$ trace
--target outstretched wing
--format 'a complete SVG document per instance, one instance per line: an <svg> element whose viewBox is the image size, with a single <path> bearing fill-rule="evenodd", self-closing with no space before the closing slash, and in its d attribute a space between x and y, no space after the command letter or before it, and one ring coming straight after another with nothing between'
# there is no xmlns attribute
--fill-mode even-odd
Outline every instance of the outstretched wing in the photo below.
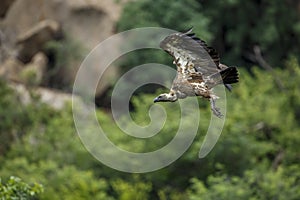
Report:
<svg viewBox="0 0 300 200"><path fill-rule="evenodd" d="M191 29L185 33L178 33L172 34L168 36L160 43L160 47L174 57L174 62L177 66L177 71L187 77L192 73L196 73L200 75L204 78L215 73L220 71L219 68L219 56L217 52L212 48L207 46L207 44L202 40L196 37L194 33L193 34Z"/></svg>

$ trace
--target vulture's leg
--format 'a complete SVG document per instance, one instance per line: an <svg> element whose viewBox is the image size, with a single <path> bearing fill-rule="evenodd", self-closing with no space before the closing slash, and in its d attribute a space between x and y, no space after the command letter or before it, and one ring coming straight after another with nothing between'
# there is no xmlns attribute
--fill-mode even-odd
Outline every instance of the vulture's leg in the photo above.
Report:
<svg viewBox="0 0 300 200"><path fill-rule="evenodd" d="M216 98L211 97L210 99L211 109L214 114L215 115L220 118L224 117L223 116L222 113L221 113L219 108L216 107L215 102Z"/></svg>

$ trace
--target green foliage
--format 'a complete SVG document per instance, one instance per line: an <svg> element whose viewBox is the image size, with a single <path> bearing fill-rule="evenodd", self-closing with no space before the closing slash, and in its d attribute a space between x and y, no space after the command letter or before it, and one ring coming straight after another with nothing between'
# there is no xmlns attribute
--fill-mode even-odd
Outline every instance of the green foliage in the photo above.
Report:
<svg viewBox="0 0 300 200"><path fill-rule="evenodd" d="M67 67L69 67L71 62L73 62L73 60L80 60L83 56L83 50L81 45L74 39L67 35L66 35L64 39L60 40L52 40L46 43L45 47L44 47L47 53L52 55L55 63L54 64L54 68Z"/></svg>
<svg viewBox="0 0 300 200"><path fill-rule="evenodd" d="M129 183L122 180L117 180L113 182L112 181L112 186L118 195L118 199L121 200L130 200L134 199L139 200L149 199L149 194L151 190L151 184L149 183L138 182L136 183Z"/></svg>
<svg viewBox="0 0 300 200"><path fill-rule="evenodd" d="M298 62L295 58L291 58L285 65L285 70L277 69L271 73L267 72L256 67L250 72L240 69L240 83L235 85L232 93L227 93L227 111L226 122L221 136L210 154L202 160L198 159L199 148L208 127L211 112L207 101L200 99L201 120L197 136L192 146L179 160L167 167L158 171L137 176L118 172L98 163L83 147L77 135L70 106L60 111L55 111L45 105L35 102L26 106L22 105L14 93L2 82L0 93L0 105L4 109L0 114L4 120L0 121L1 134L3 138L7 138L11 131L22 131L17 140L12 140L8 143L2 141L1 146L6 145L6 152L1 154L0 174L3 179L7 179L12 175L20 177L24 180L31 182L38 182L44 186L44 192L40 195L40 199L131 199L135 197L142 199L228 199L299 199L299 175L299 122L300 104L298 100L300 96L299 86L300 68ZM165 103L160 105L165 109L167 116L166 123L160 132L153 137L145 139L139 139L125 135L106 112L98 110L96 115L103 129L111 141L119 147L132 152L147 152L155 150L167 144L174 136L177 131L181 113L179 103ZM133 120L140 125L148 125L151 121L148 112L153 104L152 99L157 94L145 94L133 97L132 103L136 109L131 114ZM125 118L120 120L130 131L133 125ZM153 117L161 114L159 110L154 107L150 111ZM190 119L187 128L194 125L194 119Z"/></svg>
<svg viewBox="0 0 300 200"><path fill-rule="evenodd" d="M188 192L190 200L199 200L203 199L207 200L218 199L230 200L239 199L255 199L259 200L268 199L279 199L277 200L291 199L295 200L300 198L299 185L299 180L300 176L299 171L299 166L294 165L284 169L280 168L275 171L270 170L266 172L263 172L251 170L245 172L244 176L240 177L234 176L219 175L215 176L210 176L207 182L207 186L201 181L196 179L192 179L192 184L191 188Z"/></svg>
<svg viewBox="0 0 300 200"><path fill-rule="evenodd" d="M7 182L8 183L2 183L1 178L0 181L0 199L3 200L13 200L17 199L24 200L31 200L38 199L38 195L40 195L43 191L43 186L37 183L30 185L24 182L19 178L11 176Z"/></svg>
<svg viewBox="0 0 300 200"><path fill-rule="evenodd" d="M42 182L45 188L44 193L40 195L40 199L50 200L51 199L92 199L92 198L99 199L110 199L110 197L106 194L107 184L105 180L96 178L91 171L84 171L76 169L73 165L65 165L61 168L55 161L44 161L42 160L36 163L32 163L28 162L25 158L15 158L5 163L4 168L1 172L3 174L10 174L14 173L26 180L37 181Z"/></svg>
<svg viewBox="0 0 300 200"><path fill-rule="evenodd" d="M31 68L27 68L23 70L22 69L20 76L21 79L23 83L26 83L26 85L31 86L36 86L40 84L41 82L41 78L38 78L38 75L36 69Z"/></svg>
<svg viewBox="0 0 300 200"><path fill-rule="evenodd" d="M0 161L0 174L5 179L12 175L18 176L25 180L42 183L46 188L44 193L40 195L40 199L91 199L95 197L97 199L111 199L107 193L107 184L105 180L98 178L87 168L93 165L94 161L84 148L76 134L70 107L66 107L65 111L55 111L47 106L38 102L38 99L33 103L26 106L20 103L15 93L2 82L1 88L2 94L0 104L3 108L1 114L6 116L1 121L1 131L0 133L2 138L0 148L6 151L1 152ZM17 131L23 134L12 135ZM12 137L11 140L6 139Z"/></svg>
<svg viewBox="0 0 300 200"><path fill-rule="evenodd" d="M300 67L298 62L300 30L299 15L295 1L268 0L254 1L222 0L224 1L182 0L172 1L156 0L131 1L126 6L117 27L118 31L124 31L132 28L148 26L164 27L182 31L194 26L194 31L203 39L213 43L224 59L225 63L244 64L249 65L249 59L253 61L253 46L258 45L262 49L264 57L273 65L280 68L270 71L265 71L255 66L248 70L239 68L241 82L233 86L233 93L227 93L227 109L226 122L219 140L208 156L203 159L198 159L198 153L210 121L211 110L207 101L199 99L201 118L198 133L193 144L183 156L168 167L151 173L136 175L121 173L107 167L95 160L83 146L76 132L71 107L67 105L64 110L56 111L41 103L37 96L29 105L24 105L18 95L4 82L0 80L0 199L105 199L159 199L163 200L196 199L300 199L300 170L299 166L300 126ZM105 110L97 110L95 115L110 140L120 148L133 152L147 152L156 150L169 143L175 135L179 126L181 114L178 102L160 104L167 114L167 119L161 131L153 137L145 139L138 139L124 134ZM65 70L82 55L82 48L72 39L67 37L61 41L51 41L45 48L50 60L49 85L63 89L69 81L55 75L61 70ZM149 109L155 121L162 114L159 109L151 108L153 99L162 89L154 94L140 94L132 98L132 104L135 109L131 114L132 119L139 125L146 125L150 124ZM124 72L136 65L153 62L171 65L171 58L160 50L143 50L127 54L125 60L119 59ZM134 129L132 122L125 118L121 118L121 123L130 130ZM145 73L140 76L160 76L168 81L164 74ZM195 124L191 117L185 125L187 129ZM35 77L30 71L22 75L30 79ZM134 41L142 43L144 38L136 37ZM154 92L153 86L141 90ZM36 184L28 184L23 181Z"/></svg>
<svg viewBox="0 0 300 200"><path fill-rule="evenodd" d="M241 70L240 73L242 81L234 88L234 92L228 96L228 109L227 121L223 131L223 137L221 137L213 151L205 160L210 163L217 163L214 165L210 166L211 175L202 180L192 179L192 186L188 192L190 199L299 199L299 192L296 192L299 187L299 158L297 158L297 146L299 146L299 125L297 117L299 110L299 104L294 100L299 97L300 93L296 82L299 82L300 72L298 63L293 57L286 65L286 70L275 70L275 77L271 74L257 68L253 69L254 78L250 76L248 72ZM279 79L281 84L277 84Z"/></svg>
<svg viewBox="0 0 300 200"><path fill-rule="evenodd" d="M122 31L134 28L143 27L160 27L167 28L175 30L182 31L186 30L194 26L195 30L200 32L203 38L209 41L210 35L207 31L206 27L209 21L207 18L200 13L201 5L194 0L178 0L171 3L169 1L159 0L154 2L149 0L144 0L142 1L136 1L126 4L124 9L123 14L118 23L118 30Z"/></svg>
<svg viewBox="0 0 300 200"><path fill-rule="evenodd" d="M52 40L46 43L44 49L49 59L48 70L46 80L48 81L47 84L49 86L61 89L70 89L71 80L69 76L65 76L65 74L71 73L75 65L82 61L84 57L85 51L86 51L80 43L75 39L66 34L62 40Z"/></svg>
<svg viewBox="0 0 300 200"><path fill-rule="evenodd" d="M42 117L40 114L45 111L42 104L38 103L33 107L29 106L25 108L22 104L22 101L4 81L0 80L0 111L1 109L0 116L0 155L5 154L8 150L12 142L20 139L25 133L29 127L33 126L34 123L38 123L42 122L46 118L51 116L52 111L48 110L49 112L47 116Z"/></svg>
<svg viewBox="0 0 300 200"><path fill-rule="evenodd" d="M215 43L226 61L225 62L243 65L247 64L252 66L253 58L251 58L251 53L253 57L253 49L254 45L260 46L267 60L276 67L282 66L285 59L291 55L299 56L299 47L298 49L300 30L296 27L299 27L299 12L297 9L297 3L290 1L284 1L278 0L270 1L266 0L258 1L246 1L248 2L234 0L214 1L200 1L203 7L202 13L206 16L208 16L212 23L209 26L209 30L214 33Z"/></svg>
<svg viewBox="0 0 300 200"><path fill-rule="evenodd" d="M300 28L298 1L267 0L253 1L224 0L220 1L188 0L188 1L181 0L173 1L156 0L158 1L146 0L142 1L133 1L127 4L124 9L118 24L118 30L121 31L139 27L149 27L154 26L159 27L170 28L178 31L182 31L192 26L199 37L208 42L212 41L215 47L219 52L224 63L250 67L257 62L253 52L253 48L256 44L261 48L264 56L268 62L275 67L283 66L283 61L291 55L299 57L300 53L298 46L300 45ZM136 60L131 60L129 63L135 66L137 60L143 61L143 56L135 55ZM153 54L149 58L155 59L157 55Z"/></svg>

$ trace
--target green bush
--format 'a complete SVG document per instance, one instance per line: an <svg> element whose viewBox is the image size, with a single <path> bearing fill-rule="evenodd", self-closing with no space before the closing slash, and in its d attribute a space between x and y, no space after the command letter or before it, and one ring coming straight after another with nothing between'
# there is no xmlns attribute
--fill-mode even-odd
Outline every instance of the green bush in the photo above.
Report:
<svg viewBox="0 0 300 200"><path fill-rule="evenodd" d="M67 34L60 40L52 40L46 43L44 47L44 51L45 51L49 59L47 70L46 77L44 77L44 81L47 86L60 89L71 91L72 83L71 76L67 75L74 72L75 68L84 58L86 50L81 43L76 40L76 38L73 38Z"/></svg>
<svg viewBox="0 0 300 200"><path fill-rule="evenodd" d="M42 160L34 163L30 163L25 157L19 157L12 159L8 160L2 167L1 174L7 175L10 174L15 174L18 176L30 181L35 182L37 181L43 184L44 188L44 192L40 196L40 200L71 199L79 200L82 199L111 199L107 193L107 182L103 179L95 177L92 171L84 170L79 170L74 166L62 163L57 163L53 161L49 160Z"/></svg>
<svg viewBox="0 0 300 200"><path fill-rule="evenodd" d="M134 199L139 200L149 199L150 197L150 195L149 194L152 188L150 183L137 182L133 183L129 183L119 179L112 182L112 186L113 188L116 192L118 196L117 199L122 200L130 200Z"/></svg>
<svg viewBox="0 0 300 200"><path fill-rule="evenodd" d="M188 192L190 200L196 200L206 199L204 200L222 199L226 200L253 199L261 200L266 199L275 199L282 200L286 199L295 200L300 198L299 185L299 180L300 176L298 164L284 168L280 167L276 171L268 170L260 171L256 170L252 170L246 171L242 177L223 175L210 176L207 181L207 185L197 179L192 179L192 185Z"/></svg>
<svg viewBox="0 0 300 200"><path fill-rule="evenodd" d="M299 42L300 27L298 5L297 1L286 1L276 0L272 1L266 0L245 2L237 0L209 1L199 0L179 0L171 2L162 0L156 0L155 3L151 0L144 0L142 1L133 1L127 4L124 9L118 24L118 30L121 31L139 27L152 27L150 26L169 28L179 31L183 31L192 26L199 37L208 42L212 42L214 47L219 51L224 63L231 65L245 66L252 67L253 63L257 63L257 59L254 56L253 47L256 45L260 47L266 60L275 67L282 67L286 59L291 55L295 56L299 59L300 52L298 47ZM152 56L147 57L142 54L136 54L129 62L129 64L136 67L137 61L143 61L143 58L155 60L156 62L157 54L149 54Z"/></svg>
<svg viewBox="0 0 300 200"><path fill-rule="evenodd" d="M35 183L30 185L24 182L19 178L11 176L7 182L3 184L1 178L0 181L0 199L3 200L16 200L14 199L23 200L33 200L38 199L38 196L43 192L43 188L41 184Z"/></svg>
<svg viewBox="0 0 300 200"><path fill-rule="evenodd" d="M40 195L40 199L73 199L86 199L96 197L100 199L128 199L135 195L145 199L210 199L220 198L229 199L266 199L275 198L298 199L299 195L296 189L299 188L299 155L298 151L299 143L299 118L300 104L298 100L300 96L299 86L300 68L296 59L292 58L286 64L285 70L277 69L272 74L256 67L250 72L240 69L240 83L235 85L232 93L227 92L227 109L226 122L221 136L212 151L203 159L198 159L198 152L209 123L211 114L209 102L199 98L201 114L200 126L194 143L182 157L166 168L150 173L137 176L118 172L103 165L96 160L86 151L77 135L70 106L66 106L65 110L57 111L37 102L26 106L20 104L16 105L17 98L12 91L1 93L0 106L6 107L9 112L2 124L1 135L6 137L10 130L22 130L22 135L16 140L10 141L6 153L1 155L0 174L5 180L14 175L30 182L38 182L44 185L44 193ZM136 139L125 134L117 126L110 115L101 110L96 110L96 115L103 129L111 141L121 148L134 152L146 152L155 150L167 144L174 136L177 130L181 112L177 103L160 104L165 108L168 117L164 127L157 135L148 139ZM148 111L153 104L152 99L157 94L144 94L133 97L133 103L136 109L130 114L137 124L146 125L150 122ZM122 123L130 129L133 123L123 119ZM188 127L193 125L195 119L190 119ZM22 112L14 110L19 107ZM281 84L276 83L279 79Z"/></svg>

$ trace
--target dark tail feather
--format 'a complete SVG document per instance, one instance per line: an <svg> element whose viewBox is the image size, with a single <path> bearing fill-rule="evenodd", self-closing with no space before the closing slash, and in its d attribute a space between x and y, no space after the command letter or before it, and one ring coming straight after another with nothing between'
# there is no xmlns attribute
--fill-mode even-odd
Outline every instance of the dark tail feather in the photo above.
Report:
<svg viewBox="0 0 300 200"><path fill-rule="evenodd" d="M238 71L236 67L229 67L225 69L220 72L224 85L225 84L237 83L239 80Z"/></svg>
<svg viewBox="0 0 300 200"><path fill-rule="evenodd" d="M228 90L231 91L232 88L230 84L235 83L237 83L239 80L238 71L236 67L229 67L223 70L218 73L214 74L210 76L210 84L208 84L211 88L218 84L222 84L223 83Z"/></svg>

